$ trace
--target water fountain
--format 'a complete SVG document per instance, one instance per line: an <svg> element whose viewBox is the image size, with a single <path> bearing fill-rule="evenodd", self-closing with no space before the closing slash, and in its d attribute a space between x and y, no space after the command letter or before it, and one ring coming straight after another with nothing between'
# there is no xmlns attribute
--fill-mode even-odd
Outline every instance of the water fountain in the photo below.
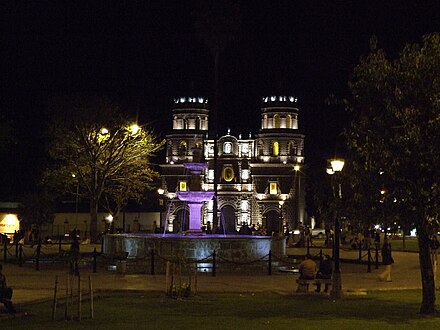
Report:
<svg viewBox="0 0 440 330"><path fill-rule="evenodd" d="M203 235L204 233L201 229L201 211L203 203L212 199L214 192L204 191L201 190L201 179L200 175L202 170L206 168L207 164L202 161L201 148L193 148L193 162L184 164L185 169L190 171L191 175L189 189L189 191L178 191L177 196L179 200L187 202L189 207L189 229L184 233L187 235Z"/></svg>
<svg viewBox="0 0 440 330"><path fill-rule="evenodd" d="M177 191L177 198L188 203L190 220L189 228L186 232L178 234L172 233L161 234L139 233L131 233L104 235L103 252L110 255L116 255L122 252L128 252L128 258L150 258L153 252L164 259L179 257L195 260L210 259L214 251L223 259L235 262L248 262L261 259L268 255L269 251L278 256L285 255L285 241L284 237L237 235L207 235L201 229L201 211L203 203L212 199L214 192L210 191L203 191L201 185L201 171L208 166L202 159L201 149L193 149L193 162L184 164L185 169L189 170L191 176L190 180L189 191Z"/></svg>

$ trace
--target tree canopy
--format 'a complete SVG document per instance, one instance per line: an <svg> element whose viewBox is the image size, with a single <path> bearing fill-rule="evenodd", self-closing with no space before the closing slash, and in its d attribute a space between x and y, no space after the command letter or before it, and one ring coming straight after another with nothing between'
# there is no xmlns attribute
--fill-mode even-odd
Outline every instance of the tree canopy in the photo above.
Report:
<svg viewBox="0 0 440 330"><path fill-rule="evenodd" d="M358 189L364 188L366 192L384 190L392 199L392 203L396 203L393 212L403 222L415 225L418 237L423 290L421 313L433 313L435 305L435 287L429 247L430 239L433 229L438 227L439 201L440 155L438 151L440 146L440 36L438 33L424 36L422 44L407 45L395 60L389 60L383 50L377 48L377 41L372 37L370 54L355 68L350 85L352 100L353 121L346 133L350 150L354 155L351 177L355 178Z"/></svg>
<svg viewBox="0 0 440 330"><path fill-rule="evenodd" d="M73 98L54 103L53 109L53 121L51 128L52 143L49 150L51 157L54 161L54 165L46 173L46 182L61 191L78 194L90 199L91 214L90 233L92 240L96 240L98 235L97 228L97 210L100 202L109 208L114 207L113 213L117 213L126 203L130 199L140 199L145 190L151 188L150 184L158 174L151 168L150 159L152 155L162 147L164 142L157 139L150 130L141 127L126 118L118 107L107 100L102 98Z"/></svg>

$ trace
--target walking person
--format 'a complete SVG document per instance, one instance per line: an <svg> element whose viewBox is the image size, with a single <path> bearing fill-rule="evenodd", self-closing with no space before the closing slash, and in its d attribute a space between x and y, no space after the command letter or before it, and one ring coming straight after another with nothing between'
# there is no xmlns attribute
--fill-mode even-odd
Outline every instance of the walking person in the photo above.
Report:
<svg viewBox="0 0 440 330"><path fill-rule="evenodd" d="M391 250L391 246L387 239L385 239L384 242L382 249L382 262L385 267L385 269L379 276L379 280L382 281L390 282L392 281L391 276L391 267L394 262L394 260L392 257Z"/></svg>

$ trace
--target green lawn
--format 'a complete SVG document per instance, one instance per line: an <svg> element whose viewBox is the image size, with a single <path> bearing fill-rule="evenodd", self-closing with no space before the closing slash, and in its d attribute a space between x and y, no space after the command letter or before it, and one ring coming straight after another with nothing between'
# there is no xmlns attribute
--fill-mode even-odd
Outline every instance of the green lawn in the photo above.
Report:
<svg viewBox="0 0 440 330"><path fill-rule="evenodd" d="M426 317L418 314L421 295L420 291L388 291L386 292L372 292L365 296L349 296L339 301L331 301L327 297L316 295L299 295L283 296L272 293L225 294L201 294L187 299L175 299L169 298L158 292L109 292L97 294L95 301L95 319L90 319L87 303L83 305L83 321L64 321L64 304L58 306L57 321L51 321L51 302L19 306L20 315L11 320L0 319L1 329L77 329L221 329L376 329L431 329L440 327L440 315Z"/></svg>

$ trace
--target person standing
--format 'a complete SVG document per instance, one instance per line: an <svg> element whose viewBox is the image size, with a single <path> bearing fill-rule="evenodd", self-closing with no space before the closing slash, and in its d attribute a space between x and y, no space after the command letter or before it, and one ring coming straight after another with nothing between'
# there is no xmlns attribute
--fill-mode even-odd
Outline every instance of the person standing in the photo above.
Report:
<svg viewBox="0 0 440 330"><path fill-rule="evenodd" d="M0 263L0 302L4 304L7 310L10 314L15 314L16 312L11 300L12 298L13 292L12 288L8 287L6 284L6 278L2 271L2 266Z"/></svg>
<svg viewBox="0 0 440 330"><path fill-rule="evenodd" d="M390 282L392 281L391 276L391 267L394 262L394 260L392 257L391 250L391 246L389 242L388 244L388 240L385 239L383 244L382 251L382 262L385 267L385 269L379 276L379 280L382 281Z"/></svg>

